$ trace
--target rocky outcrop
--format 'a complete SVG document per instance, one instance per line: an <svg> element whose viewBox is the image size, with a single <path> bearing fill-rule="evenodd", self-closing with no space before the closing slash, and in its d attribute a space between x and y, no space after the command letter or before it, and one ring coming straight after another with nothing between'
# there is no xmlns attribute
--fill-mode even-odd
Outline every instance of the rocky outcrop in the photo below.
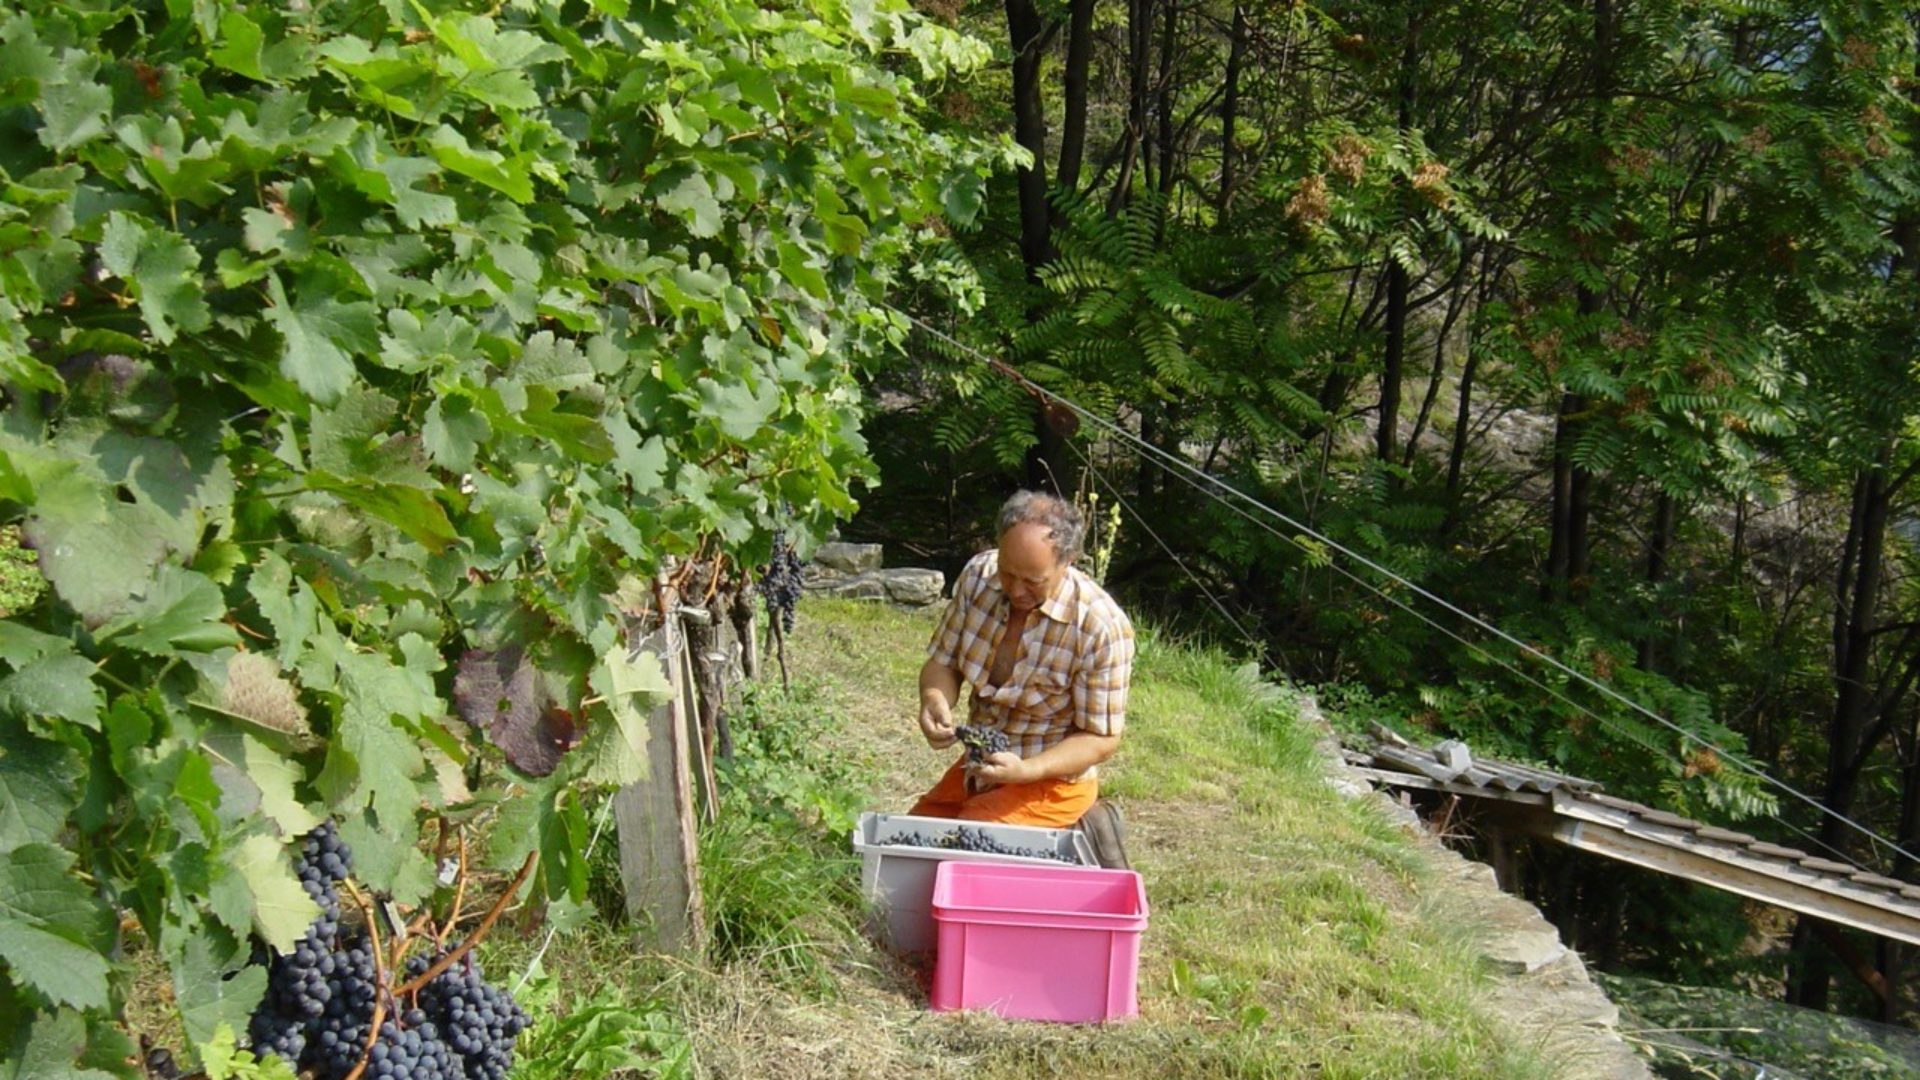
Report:
<svg viewBox="0 0 1920 1080"><path fill-rule="evenodd" d="M911 606L926 606L941 601L945 581L941 571L918 568L883 568L882 545L830 542L822 545L803 569L802 582L804 590L809 594L884 601Z"/></svg>

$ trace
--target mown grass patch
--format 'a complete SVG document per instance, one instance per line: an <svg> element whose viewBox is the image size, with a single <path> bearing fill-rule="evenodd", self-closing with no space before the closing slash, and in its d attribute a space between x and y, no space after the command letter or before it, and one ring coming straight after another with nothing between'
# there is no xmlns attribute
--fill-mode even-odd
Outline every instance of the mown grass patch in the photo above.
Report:
<svg viewBox="0 0 1920 1080"><path fill-rule="evenodd" d="M1311 732L1293 712L1297 697L1220 652L1165 639L1143 629L1127 736L1119 757L1106 769L1102 792L1126 808L1134 864L1146 876L1153 917L1143 950L1141 1021L1101 1030L914 1014L925 1002L915 994L881 1002L872 1027L891 1031L888 1059L904 1056L969 1075L1024 1076L1058 1069L1099 1076L1521 1077L1547 1075L1478 1004L1486 993L1466 928L1448 923L1424 900L1428 869L1419 849L1369 806L1343 800L1326 786ZM947 758L926 748L913 724L914 680L937 613L810 599L803 631L789 645L796 668L824 680L845 721L822 735L822 752L876 763L870 785L876 805L899 810L940 772Z"/></svg>

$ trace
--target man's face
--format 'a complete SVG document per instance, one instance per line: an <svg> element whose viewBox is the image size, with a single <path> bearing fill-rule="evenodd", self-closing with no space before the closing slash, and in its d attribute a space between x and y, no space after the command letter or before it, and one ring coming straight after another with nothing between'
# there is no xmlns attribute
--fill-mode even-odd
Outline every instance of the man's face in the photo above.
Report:
<svg viewBox="0 0 1920 1080"><path fill-rule="evenodd" d="M1067 565L1058 561L1047 528L1031 523L1019 523L1002 534L998 548L999 582L1016 611L1030 612L1052 597L1064 579Z"/></svg>

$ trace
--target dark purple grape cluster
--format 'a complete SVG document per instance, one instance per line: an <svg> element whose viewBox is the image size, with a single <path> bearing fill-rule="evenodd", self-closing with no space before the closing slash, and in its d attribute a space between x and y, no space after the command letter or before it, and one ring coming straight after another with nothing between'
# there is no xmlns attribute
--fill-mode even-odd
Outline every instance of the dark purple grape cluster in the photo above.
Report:
<svg viewBox="0 0 1920 1080"><path fill-rule="evenodd" d="M920 832L898 833L881 840L880 844L886 846L911 846L1002 855L1025 858L1050 860L1073 864L1077 861L1050 850L1003 844L981 828L959 825L951 832L939 837L929 837Z"/></svg>
<svg viewBox="0 0 1920 1080"><path fill-rule="evenodd" d="M294 864L295 871L303 888L321 910L321 915L309 932L309 937L324 941L331 939L337 935L340 911L338 886L351 872L351 849L341 838L333 821L328 820L304 837Z"/></svg>
<svg viewBox="0 0 1920 1080"><path fill-rule="evenodd" d="M439 974L420 991L419 1003L426 1016L432 1017L449 1051L460 1059L465 1080L504 1080L513 1065L513 1048L518 1035L529 1025L530 1019L505 990L485 982L480 965L468 953ZM414 977L428 969L432 961L425 956L409 961L409 977Z"/></svg>
<svg viewBox="0 0 1920 1080"><path fill-rule="evenodd" d="M274 1053L318 1080L342 1080L367 1056L363 1076L377 1080L504 1080L512 1065L515 1040L530 1020L504 990L486 984L470 955L452 964L422 988L415 1001L397 1000L380 987L372 945L364 931L341 932L338 887L351 871L351 854L329 821L304 839L295 860L296 875L323 911L298 944L284 955L258 953L269 972L268 992L250 1020L249 1035L255 1053ZM374 1006L387 993L387 1011L370 1052L367 1047ZM417 956L407 962L405 979L423 974L434 958Z"/></svg>
<svg viewBox="0 0 1920 1080"><path fill-rule="evenodd" d="M967 758L970 763L982 764L989 755L1009 751L1010 742L1005 732L997 728L974 725L959 725L955 730L956 737L967 749Z"/></svg>
<svg viewBox="0 0 1920 1080"><path fill-rule="evenodd" d="M783 532L775 532L772 555L760 578L760 590L764 598L770 620L775 621L783 633L791 633L795 622L797 605L802 589L802 563Z"/></svg>

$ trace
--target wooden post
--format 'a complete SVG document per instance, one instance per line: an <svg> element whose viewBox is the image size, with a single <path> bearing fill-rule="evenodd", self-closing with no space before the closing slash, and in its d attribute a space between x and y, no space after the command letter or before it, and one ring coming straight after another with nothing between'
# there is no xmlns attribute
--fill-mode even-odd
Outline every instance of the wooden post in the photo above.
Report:
<svg viewBox="0 0 1920 1080"><path fill-rule="evenodd" d="M658 655L674 692L647 720L647 778L621 789L614 797L622 880L627 895L627 908L644 946L664 953L687 954L700 950L704 922L699 888L697 831L691 773L693 754L689 740L683 664L684 640L671 596L664 595L658 628L634 647Z"/></svg>
<svg viewBox="0 0 1920 1080"><path fill-rule="evenodd" d="M692 752L692 761L699 784L704 821L717 821L717 788L712 757L712 740L704 722L699 682L691 637L683 633L687 628L683 624L678 674L689 746Z"/></svg>
<svg viewBox="0 0 1920 1080"><path fill-rule="evenodd" d="M758 608L757 593L748 580L742 579L730 595L730 601L727 605L728 613L740 651L741 674L749 681L759 678L757 641L755 634L756 613Z"/></svg>

